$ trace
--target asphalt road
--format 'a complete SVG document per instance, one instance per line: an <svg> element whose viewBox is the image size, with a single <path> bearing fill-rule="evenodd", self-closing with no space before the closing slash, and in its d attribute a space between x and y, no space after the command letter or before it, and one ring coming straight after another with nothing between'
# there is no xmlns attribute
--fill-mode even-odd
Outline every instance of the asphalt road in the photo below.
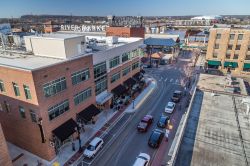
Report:
<svg viewBox="0 0 250 166"><path fill-rule="evenodd" d="M157 122L164 111L165 106L172 96L173 92L176 90L183 90L180 84L181 80L184 76L185 65L189 64L188 63L187 59L189 59L192 53L187 53L183 58L178 60L176 64L161 66L158 68L154 68L146 69L146 74L154 78L157 82L157 86L153 92L141 106L137 109L135 113L130 114L125 116L129 117L124 123L124 125L119 125L117 128L116 133L112 133L112 138L110 135L109 139L113 139L110 144L103 148L102 152L94 158L90 165L99 166L125 166L132 165L140 152L146 153L150 155L152 160L157 153L158 156L157 149L153 149L149 147L147 143L151 133L153 129L157 128ZM168 152L172 143L176 131L181 117L184 112L183 105L181 110L180 108L180 104L178 104L175 111L170 115L171 119L171 124L173 124L173 128L170 133L170 136L166 150ZM139 133L136 128L139 122L145 114L151 114L154 118L154 122L146 133ZM181 100L185 100L184 98Z"/></svg>

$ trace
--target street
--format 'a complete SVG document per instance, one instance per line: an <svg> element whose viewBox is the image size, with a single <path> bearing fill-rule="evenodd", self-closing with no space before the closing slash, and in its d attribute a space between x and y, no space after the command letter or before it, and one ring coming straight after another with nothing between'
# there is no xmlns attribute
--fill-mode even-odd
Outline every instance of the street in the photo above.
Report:
<svg viewBox="0 0 250 166"><path fill-rule="evenodd" d="M157 128L157 122L164 111L167 102L171 100L172 95L175 90L183 90L182 81L187 72L185 72L187 64L188 64L192 54L193 53L189 52L188 53L179 58L176 64L161 66L158 68L153 68L145 69L146 73L145 76L153 77L157 82L157 86L153 92L139 108L133 113L125 113L124 117L122 122L118 121L119 125L115 125L113 129L107 135L104 141L108 142L108 145L103 147L102 151L91 161L83 158L79 165L111 166L125 166L132 165L136 158L141 152L149 154L151 157L151 165L153 162L154 158L161 159L158 164L165 163L171 158L166 155L169 151L181 118L186 108L185 97L182 98L181 102L177 104L174 112L170 115L170 123L173 127L170 131L169 139L166 143L164 138L162 142L158 149L154 149L148 146L148 140L153 129ZM154 122L146 133L139 133L137 130L137 126L139 122L146 114L151 114L154 118ZM162 130L165 132L165 129Z"/></svg>

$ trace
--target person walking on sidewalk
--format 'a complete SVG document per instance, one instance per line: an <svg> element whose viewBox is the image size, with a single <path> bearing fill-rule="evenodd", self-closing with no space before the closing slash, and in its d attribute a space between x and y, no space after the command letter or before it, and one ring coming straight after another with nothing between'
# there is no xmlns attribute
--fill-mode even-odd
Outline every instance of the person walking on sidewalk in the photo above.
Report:
<svg viewBox="0 0 250 166"><path fill-rule="evenodd" d="M168 128L167 130L166 128L165 134L165 138L166 142L168 142L169 132Z"/></svg>

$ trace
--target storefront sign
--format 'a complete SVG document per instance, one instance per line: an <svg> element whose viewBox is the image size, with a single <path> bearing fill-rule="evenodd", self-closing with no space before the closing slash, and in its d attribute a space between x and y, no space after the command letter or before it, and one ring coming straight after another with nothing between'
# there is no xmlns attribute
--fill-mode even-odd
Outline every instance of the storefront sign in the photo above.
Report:
<svg viewBox="0 0 250 166"><path fill-rule="evenodd" d="M69 31L84 32L102 32L106 30L107 25L62 25L60 26L62 31Z"/></svg>

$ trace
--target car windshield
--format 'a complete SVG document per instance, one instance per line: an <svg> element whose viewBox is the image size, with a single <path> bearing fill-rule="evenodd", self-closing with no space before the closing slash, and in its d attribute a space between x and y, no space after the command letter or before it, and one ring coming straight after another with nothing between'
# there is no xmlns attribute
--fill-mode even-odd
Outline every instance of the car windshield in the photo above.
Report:
<svg viewBox="0 0 250 166"><path fill-rule="evenodd" d="M147 161L148 159L147 158L142 156L138 156L138 158L142 159Z"/></svg>
<svg viewBox="0 0 250 166"><path fill-rule="evenodd" d="M174 92L173 97L178 97L182 94L178 93L175 93Z"/></svg>
<svg viewBox="0 0 250 166"><path fill-rule="evenodd" d="M90 144L87 148L88 150L93 151L95 150L95 147L91 145Z"/></svg>
<svg viewBox="0 0 250 166"><path fill-rule="evenodd" d="M168 110L169 109L173 109L174 105L167 105Z"/></svg>

